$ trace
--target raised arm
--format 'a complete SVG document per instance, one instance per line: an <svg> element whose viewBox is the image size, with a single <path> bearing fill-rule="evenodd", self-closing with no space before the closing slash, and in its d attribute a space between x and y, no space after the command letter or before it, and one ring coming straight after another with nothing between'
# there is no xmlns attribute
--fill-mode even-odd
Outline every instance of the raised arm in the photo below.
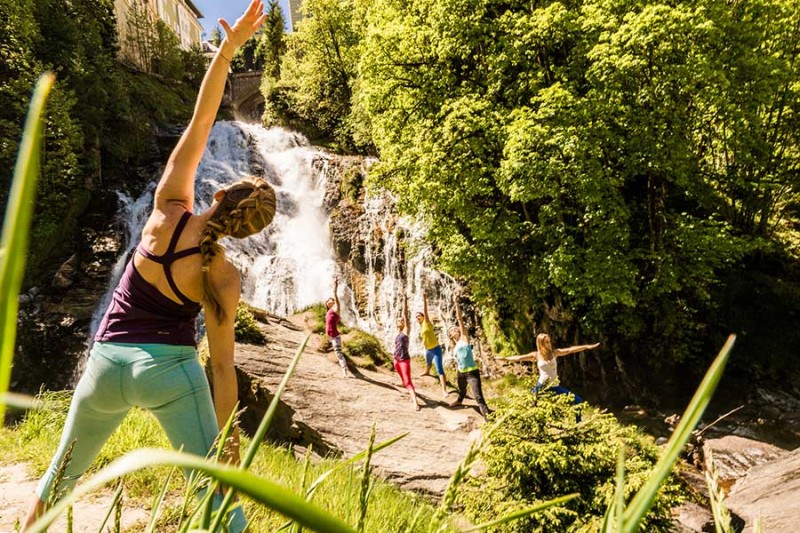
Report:
<svg viewBox="0 0 800 533"><path fill-rule="evenodd" d="M462 312L461 311L460 306L458 302L458 296L456 293L454 296L454 304L456 312L456 316L458 324L458 327L460 331L461 337L465 341L467 341L468 337L467 331L464 325Z"/></svg>
<svg viewBox="0 0 800 533"><path fill-rule="evenodd" d="M595 348L599 347L600 343L597 343L589 345L578 345L566 348L553 349L554 356L561 357L587 350L595 349Z"/></svg>
<svg viewBox="0 0 800 533"><path fill-rule="evenodd" d="M334 276L333 281L333 301L334 299L333 311L338 314L340 311L340 304L338 296L338 276Z"/></svg>
<svg viewBox="0 0 800 533"><path fill-rule="evenodd" d="M235 408L238 397L238 386L234 361L234 322L240 294L240 280L238 271L231 265L220 258L211 264L211 281L217 292L225 317L223 321L211 320L206 321L213 389L213 398L217 420L220 428L225 424ZM237 464L239 459L239 441L238 430L235 429L229 446L225 449L225 456L228 461ZM212 316L212 311L206 308L206 316Z"/></svg>
<svg viewBox="0 0 800 533"><path fill-rule="evenodd" d="M407 334L411 333L410 332L410 318L408 306L408 299L405 290L403 290L402 297L402 314L403 322L404 326L402 331Z"/></svg>
<svg viewBox="0 0 800 533"><path fill-rule="evenodd" d="M496 360L501 361L535 361L538 357L538 351L534 351L529 353L520 355L505 357L495 357Z"/></svg>
<svg viewBox="0 0 800 533"><path fill-rule="evenodd" d="M235 23L232 28L223 18L219 20L226 34L203 79L191 121L178 142L169 159L155 194L155 209L162 211L177 204L187 210L193 210L195 174L203 153L223 95L230 62L235 50L249 39L263 22L266 16L263 12L263 3L259 0L253 0L247 10Z"/></svg>
<svg viewBox="0 0 800 533"><path fill-rule="evenodd" d="M423 312L424 320L430 322L428 311L427 300L426 295L424 290L422 290L423 306Z"/></svg>

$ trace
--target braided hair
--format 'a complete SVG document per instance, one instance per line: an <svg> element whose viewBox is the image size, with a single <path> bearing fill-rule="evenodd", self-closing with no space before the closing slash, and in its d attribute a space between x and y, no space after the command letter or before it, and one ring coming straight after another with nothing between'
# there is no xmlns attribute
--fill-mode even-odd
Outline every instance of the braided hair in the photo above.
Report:
<svg viewBox="0 0 800 533"><path fill-rule="evenodd" d="M202 278L205 302L209 305L217 321L222 322L226 317L219 300L219 296L209 280L208 272L212 258L219 254L224 255L224 251L217 241L224 236L243 238L254 234L266 228L272 220L276 211L276 196L271 186L262 179L253 177L239 182L227 188L216 209L201 234L200 244L202 263Z"/></svg>

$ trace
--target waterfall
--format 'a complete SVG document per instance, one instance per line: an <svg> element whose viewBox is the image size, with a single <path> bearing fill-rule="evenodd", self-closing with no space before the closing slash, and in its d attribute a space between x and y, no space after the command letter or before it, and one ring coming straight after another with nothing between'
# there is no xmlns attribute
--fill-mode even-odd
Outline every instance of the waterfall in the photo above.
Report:
<svg viewBox="0 0 800 533"><path fill-rule="evenodd" d="M195 211L200 213L211 205L214 192L249 175L261 176L274 187L277 198L277 214L267 230L245 239L222 239L227 256L241 271L242 300L283 317L331 296L331 280L337 269L332 248L329 220L323 205L330 172L330 156L310 145L303 136L277 128L267 129L257 125L219 121L213 128L197 173ZM413 332L418 331L413 314L422 308L421 288L426 287L430 314L452 326L452 297L456 284L451 278L428 267L432 254L423 241L424 230L407 219L398 219L393 210L394 201L387 193L367 197L358 230L368 244L365 250L367 303L359 306L345 276L341 276L340 293L343 320L375 335L391 350L401 309L400 295L404 286L408 296ZM95 332L123 270L128 255L137 242L150 211L154 185L152 183L137 200L120 193L120 219L125 225L125 249L117 263L106 295L95 313L91 333ZM418 336L412 333L412 347L417 354L421 352ZM446 331L440 327L440 338L444 343ZM414 249L413 254L403 253L401 249ZM406 244L401 247L401 233Z"/></svg>
<svg viewBox="0 0 800 533"><path fill-rule="evenodd" d="M358 318L359 328L370 332L381 340L385 346L393 348L393 340L397 333L396 323L402 314L402 294L404 290L407 296L411 323L410 352L417 354L424 352L424 348L417 333L418 329L415 314L423 310L423 288L427 297L429 315L437 330L438 337L443 346L447 346L447 330L456 324L453 299L458 287L456 281L445 273L431 268L433 254L425 239L426 233L424 227L405 217L398 217L393 208L396 201L390 194L385 192L378 194L372 194L365 199L365 215L361 220L360 232L368 242L365 252L367 267L367 301L366 312Z"/></svg>

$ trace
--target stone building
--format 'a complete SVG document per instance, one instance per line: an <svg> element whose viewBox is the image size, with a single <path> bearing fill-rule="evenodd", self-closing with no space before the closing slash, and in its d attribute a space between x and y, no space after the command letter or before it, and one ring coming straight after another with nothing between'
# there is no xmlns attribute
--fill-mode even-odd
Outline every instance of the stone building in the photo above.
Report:
<svg viewBox="0 0 800 533"><path fill-rule="evenodd" d="M150 53L147 49L147 43L151 41L155 21L160 19L176 34L183 49L190 49L193 45L201 46L203 29L199 21L203 16L192 0L115 0L115 7L121 55L141 68L148 71L148 57Z"/></svg>

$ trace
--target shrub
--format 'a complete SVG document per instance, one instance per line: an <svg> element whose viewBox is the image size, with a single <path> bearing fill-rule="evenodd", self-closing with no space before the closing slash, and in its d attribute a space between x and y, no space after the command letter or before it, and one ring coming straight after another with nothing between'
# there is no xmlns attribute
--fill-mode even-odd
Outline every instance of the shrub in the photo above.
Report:
<svg viewBox="0 0 800 533"><path fill-rule="evenodd" d="M327 309L324 303L315 303L301 310L300 313L308 312L311 314L310 327L312 333L324 335L325 333L325 318L327 311ZM350 332L350 328L341 322L338 325L339 332L343 335Z"/></svg>
<svg viewBox="0 0 800 533"><path fill-rule="evenodd" d="M355 362L358 366L367 368L382 365L392 361L377 338L360 330L353 329L343 340L343 350L346 356Z"/></svg>
<svg viewBox="0 0 800 533"><path fill-rule="evenodd" d="M522 389L510 392L504 405L497 409L495 419L504 418L503 427L486 437L481 473L467 480L461 497L467 516L476 523L485 522L513 511L575 492L580 493L579 498L490 530L507 532L586 531L599 531L603 516L614 497L617 454L620 446L626 446L624 495L629 499L644 483L657 460L657 448L651 438L643 435L634 427L621 425L612 414L590 410L586 403L579 406L583 413L583 421L577 424L571 397L544 392L536 395ZM662 488L654 504L642 525L642 531L668 531L670 527L670 509L679 500L677 483L672 477Z"/></svg>
<svg viewBox="0 0 800 533"><path fill-rule="evenodd" d="M250 344L263 344L266 338L256 322L255 318L247 305L240 301L237 308L234 330L235 334L235 341Z"/></svg>
<svg viewBox="0 0 800 533"><path fill-rule="evenodd" d="M342 197L348 199L354 203L358 201L358 198L363 188L364 175L360 165L353 165L344 170L340 188Z"/></svg>

